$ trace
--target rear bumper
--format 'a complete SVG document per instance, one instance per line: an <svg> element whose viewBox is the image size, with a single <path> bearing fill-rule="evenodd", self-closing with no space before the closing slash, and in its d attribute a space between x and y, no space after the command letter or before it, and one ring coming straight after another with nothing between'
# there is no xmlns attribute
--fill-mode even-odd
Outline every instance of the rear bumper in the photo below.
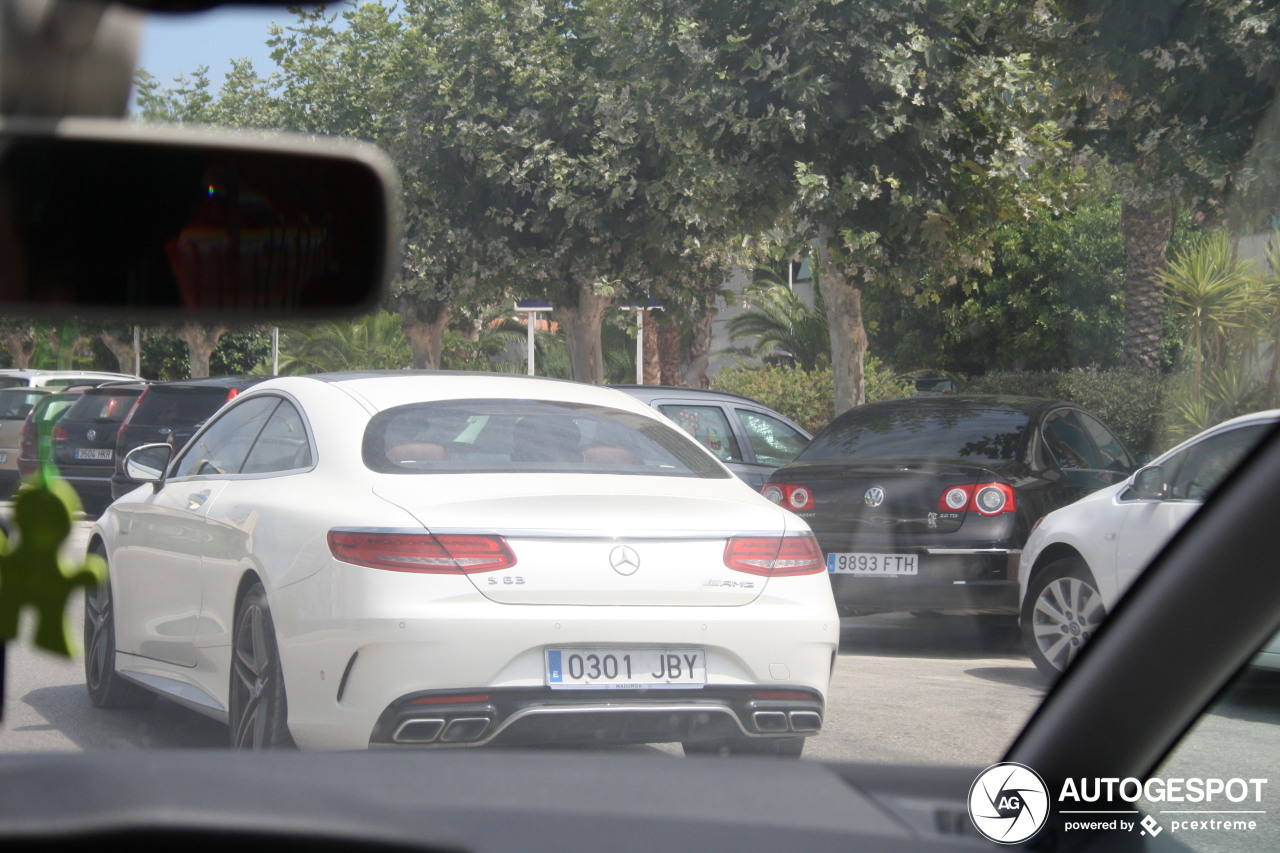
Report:
<svg viewBox="0 0 1280 853"><path fill-rule="evenodd" d="M361 749L369 746L552 743L642 743L804 733L806 718L820 727L825 693L838 646L840 626L827 581L818 575L771 581L758 601L740 607L504 605L485 600L464 577L433 584L437 595L425 600L420 576L342 568L335 574L324 572L271 593L288 691L290 732L301 747L312 749ZM555 689L547 685L547 648L701 648L706 660L706 685L675 688ZM754 717L756 711L774 709L747 705L753 692L803 693L819 704L783 708L782 716ZM790 712L815 708L819 717L791 719Z"/></svg>
<svg viewBox="0 0 1280 853"><path fill-rule="evenodd" d="M576 691L571 695L546 688L432 692L408 695L391 704L379 718L370 737L370 747L501 745L580 745L711 741L726 738L757 738L808 736L819 733L825 709L819 693L802 687L784 689L772 684L767 689L712 687L697 690L607 691Z"/></svg>
<svg viewBox="0 0 1280 853"><path fill-rule="evenodd" d="M919 569L916 575L868 576L838 573L830 574L834 596L841 616L875 613L929 611L933 612L987 614L1018 614L1019 594L1017 572L1020 550L980 546L970 548L953 547L895 549L894 553L911 553L917 557Z"/></svg>

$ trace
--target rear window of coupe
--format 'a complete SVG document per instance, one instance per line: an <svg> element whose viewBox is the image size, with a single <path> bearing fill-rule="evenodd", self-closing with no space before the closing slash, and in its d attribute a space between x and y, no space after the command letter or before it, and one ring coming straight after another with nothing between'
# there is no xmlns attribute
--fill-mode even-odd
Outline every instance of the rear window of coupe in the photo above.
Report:
<svg viewBox="0 0 1280 853"><path fill-rule="evenodd" d="M727 479L732 477L685 435L648 416L605 407L559 402L499 399L480 399L416 403L385 410L371 419L363 439L363 458L366 466L377 472L403 474L461 473L569 473L620 474Z"/></svg>

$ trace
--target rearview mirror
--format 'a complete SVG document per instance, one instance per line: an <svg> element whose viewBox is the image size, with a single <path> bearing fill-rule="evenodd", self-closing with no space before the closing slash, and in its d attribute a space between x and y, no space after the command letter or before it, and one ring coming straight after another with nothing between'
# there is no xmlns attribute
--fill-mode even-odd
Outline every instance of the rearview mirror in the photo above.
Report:
<svg viewBox="0 0 1280 853"><path fill-rule="evenodd" d="M388 159L372 145L312 137L187 130L102 119L66 119L59 121L0 121L0 313L42 316L95 315L130 319L291 319L359 313L374 307L394 269L399 237L396 179Z"/></svg>

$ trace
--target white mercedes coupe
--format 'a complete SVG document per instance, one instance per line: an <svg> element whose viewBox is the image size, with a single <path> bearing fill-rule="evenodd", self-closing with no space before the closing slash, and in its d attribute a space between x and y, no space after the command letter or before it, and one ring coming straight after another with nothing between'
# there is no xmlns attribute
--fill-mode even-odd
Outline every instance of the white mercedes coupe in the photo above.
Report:
<svg viewBox="0 0 1280 853"><path fill-rule="evenodd" d="M93 527L89 548L107 560L110 582L85 598L86 683L93 705L140 707L160 695L229 724L234 747L364 748L520 744L682 743L686 752L800 754L806 738L820 731L840 627L821 553L803 521L760 496L663 416L623 392L566 382L497 375L399 372L286 377L264 382L227 403L176 456L168 445L144 445L127 456L128 473L145 484L112 504Z"/></svg>

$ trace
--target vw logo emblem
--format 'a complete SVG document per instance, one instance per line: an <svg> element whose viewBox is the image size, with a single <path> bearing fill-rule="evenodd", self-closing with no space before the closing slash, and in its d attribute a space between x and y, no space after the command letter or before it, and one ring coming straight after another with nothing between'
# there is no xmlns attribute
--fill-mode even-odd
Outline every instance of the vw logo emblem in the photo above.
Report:
<svg viewBox="0 0 1280 853"><path fill-rule="evenodd" d="M865 504L869 507L878 507L884 502L885 494L883 488L876 486L867 490L864 497Z"/></svg>
<svg viewBox="0 0 1280 853"><path fill-rule="evenodd" d="M87 439L91 441L97 438L97 431L94 429L89 429L87 432Z"/></svg>
<svg viewBox="0 0 1280 853"><path fill-rule="evenodd" d="M615 571L624 576L629 576L635 573L639 568L640 560L638 553L633 548L626 546L618 546L611 551L609 561Z"/></svg>

